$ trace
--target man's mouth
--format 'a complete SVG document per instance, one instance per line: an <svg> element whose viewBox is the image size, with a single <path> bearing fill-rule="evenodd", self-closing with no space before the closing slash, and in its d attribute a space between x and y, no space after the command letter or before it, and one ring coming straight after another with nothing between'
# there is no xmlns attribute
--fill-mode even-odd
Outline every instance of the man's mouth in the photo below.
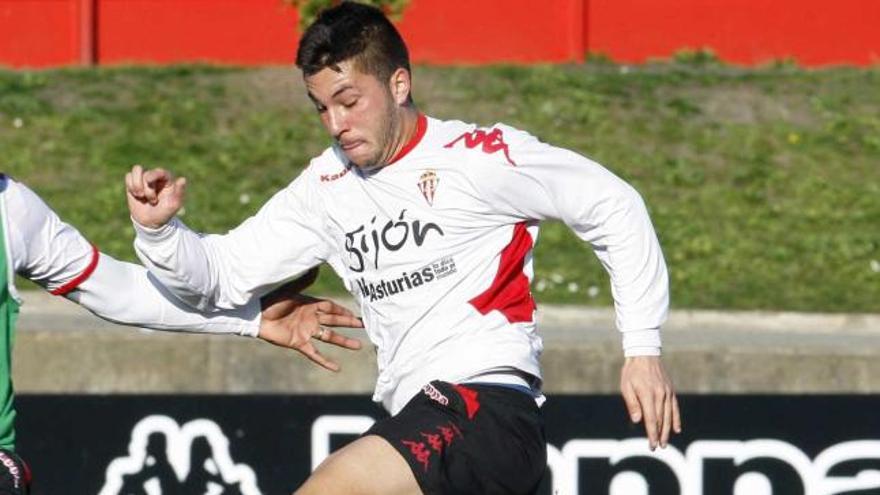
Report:
<svg viewBox="0 0 880 495"><path fill-rule="evenodd" d="M343 150L344 151L348 152L353 150L363 144L363 141L357 140L359 141L345 142L339 142L340 146Z"/></svg>

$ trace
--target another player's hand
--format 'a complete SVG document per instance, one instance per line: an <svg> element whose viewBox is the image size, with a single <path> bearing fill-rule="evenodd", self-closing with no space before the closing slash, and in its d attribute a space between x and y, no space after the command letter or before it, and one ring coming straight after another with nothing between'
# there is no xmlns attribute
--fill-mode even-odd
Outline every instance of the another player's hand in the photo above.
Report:
<svg viewBox="0 0 880 495"><path fill-rule="evenodd" d="M682 427L678 403L672 382L665 371L659 356L640 356L626 358L621 374L621 390L631 420L635 423L644 422L651 450L659 446L665 448L668 443L670 432L681 433Z"/></svg>
<svg viewBox="0 0 880 495"><path fill-rule="evenodd" d="M260 338L278 346L295 349L317 364L331 371L340 371L340 366L320 353L314 344L313 339L353 350L361 349L361 342L338 333L328 327L364 328L362 321L346 308L331 301L311 297L298 293L312 282L302 280L311 276L312 281L317 272L314 271L265 297L261 301L263 309L259 333Z"/></svg>
<svg viewBox="0 0 880 495"><path fill-rule="evenodd" d="M163 226L179 211L183 204L186 184L186 179L182 177L176 178L168 171L160 168L145 170L139 165L135 165L125 177L127 202L132 218L138 223L147 227L156 228Z"/></svg>

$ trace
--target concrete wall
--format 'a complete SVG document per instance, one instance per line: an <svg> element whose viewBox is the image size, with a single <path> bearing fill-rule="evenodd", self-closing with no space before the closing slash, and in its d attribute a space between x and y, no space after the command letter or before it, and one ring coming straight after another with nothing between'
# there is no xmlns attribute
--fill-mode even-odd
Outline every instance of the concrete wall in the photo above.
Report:
<svg viewBox="0 0 880 495"><path fill-rule="evenodd" d="M26 293L14 355L14 379L18 393L370 393L376 375L373 352L369 349L353 352L327 348L321 351L341 362L343 371L335 375L314 365L294 351L278 348L257 340L241 337L182 335L125 328L103 322L68 301L38 293ZM822 315L748 312L737 313L674 311L664 331L665 360L681 393L880 393L880 315ZM622 356L619 336L613 329L613 311L547 306L541 308L542 335L546 346L542 361L548 393L616 393Z"/></svg>

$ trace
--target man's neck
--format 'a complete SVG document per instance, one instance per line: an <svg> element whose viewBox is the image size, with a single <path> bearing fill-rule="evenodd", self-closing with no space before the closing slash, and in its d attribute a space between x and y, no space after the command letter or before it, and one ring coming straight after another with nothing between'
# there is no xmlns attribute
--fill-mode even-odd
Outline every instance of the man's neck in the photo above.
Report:
<svg viewBox="0 0 880 495"><path fill-rule="evenodd" d="M392 164L402 151L413 138L417 132L418 126L419 113L417 109L414 105L410 105L401 110L399 125L397 135L393 140L393 148L385 160L385 165Z"/></svg>

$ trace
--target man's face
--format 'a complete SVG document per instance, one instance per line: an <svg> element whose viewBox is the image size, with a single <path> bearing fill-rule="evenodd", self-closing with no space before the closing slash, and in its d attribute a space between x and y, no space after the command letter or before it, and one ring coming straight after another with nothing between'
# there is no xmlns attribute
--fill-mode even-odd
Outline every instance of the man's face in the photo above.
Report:
<svg viewBox="0 0 880 495"><path fill-rule="evenodd" d="M386 164L392 157L395 136L398 126L397 104L393 98L387 82L380 82L375 76L362 73L350 60L338 64L338 71L328 68L304 78L308 93L315 105L324 126L339 145L349 160L359 168L367 169Z"/></svg>

